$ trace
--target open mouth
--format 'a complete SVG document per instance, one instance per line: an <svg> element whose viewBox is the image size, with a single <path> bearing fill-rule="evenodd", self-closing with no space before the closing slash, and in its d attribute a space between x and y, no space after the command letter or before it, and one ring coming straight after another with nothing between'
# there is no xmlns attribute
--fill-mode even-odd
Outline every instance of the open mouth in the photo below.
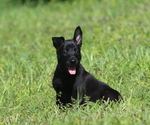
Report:
<svg viewBox="0 0 150 125"><path fill-rule="evenodd" d="M68 67L68 70L69 74L74 75L76 74L76 67L75 66L73 67Z"/></svg>

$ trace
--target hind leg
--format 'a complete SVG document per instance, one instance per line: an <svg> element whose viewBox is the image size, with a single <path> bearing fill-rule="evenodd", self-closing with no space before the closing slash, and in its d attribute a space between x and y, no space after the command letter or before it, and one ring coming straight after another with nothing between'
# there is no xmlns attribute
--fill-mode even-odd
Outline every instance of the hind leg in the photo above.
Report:
<svg viewBox="0 0 150 125"><path fill-rule="evenodd" d="M115 90L110 88L110 89L105 90L104 93L103 98L102 96L103 100L107 100L106 101L108 100L113 101L118 101L122 98L119 92Z"/></svg>

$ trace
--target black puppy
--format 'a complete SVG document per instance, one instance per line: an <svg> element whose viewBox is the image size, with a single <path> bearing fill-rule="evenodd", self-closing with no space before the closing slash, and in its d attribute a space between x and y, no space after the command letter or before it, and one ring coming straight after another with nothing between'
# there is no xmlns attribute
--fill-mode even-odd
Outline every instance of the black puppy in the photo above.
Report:
<svg viewBox="0 0 150 125"><path fill-rule="evenodd" d="M52 38L54 47L56 48L57 56L58 63L55 71L52 83L55 90L57 94L56 97L56 104L60 105L64 105L68 103L73 103L72 99L76 99L79 100L79 103L82 104L86 101L84 97L89 97L89 100L95 102L98 100L103 100L118 101L121 96L119 92L113 89L109 86L93 77L90 73L88 73L80 63L81 57L81 53L80 51L82 43L82 31L80 27L78 26L75 30L75 31L73 39L65 40L64 37L54 37Z"/></svg>

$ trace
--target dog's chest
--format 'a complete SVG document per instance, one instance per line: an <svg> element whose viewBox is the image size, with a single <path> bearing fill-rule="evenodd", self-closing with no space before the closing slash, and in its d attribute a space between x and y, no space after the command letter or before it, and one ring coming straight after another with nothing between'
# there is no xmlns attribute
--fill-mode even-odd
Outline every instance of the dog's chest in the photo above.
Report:
<svg viewBox="0 0 150 125"><path fill-rule="evenodd" d="M65 86L65 88L70 88L71 87L72 88L75 83L76 78L71 76L72 77L64 77L62 80L61 78L62 86Z"/></svg>
<svg viewBox="0 0 150 125"><path fill-rule="evenodd" d="M74 76L68 76L58 75L60 76L55 76L53 80L53 84L54 88L58 88L62 90L71 90L73 87L75 83L76 79L76 77Z"/></svg>

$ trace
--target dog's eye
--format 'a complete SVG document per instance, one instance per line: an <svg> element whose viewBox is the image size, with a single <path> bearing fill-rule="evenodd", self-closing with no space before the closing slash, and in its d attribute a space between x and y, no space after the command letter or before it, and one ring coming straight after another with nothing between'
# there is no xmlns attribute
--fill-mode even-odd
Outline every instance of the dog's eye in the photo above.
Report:
<svg viewBox="0 0 150 125"><path fill-rule="evenodd" d="M65 50L64 49L63 54L67 54L67 51Z"/></svg>

